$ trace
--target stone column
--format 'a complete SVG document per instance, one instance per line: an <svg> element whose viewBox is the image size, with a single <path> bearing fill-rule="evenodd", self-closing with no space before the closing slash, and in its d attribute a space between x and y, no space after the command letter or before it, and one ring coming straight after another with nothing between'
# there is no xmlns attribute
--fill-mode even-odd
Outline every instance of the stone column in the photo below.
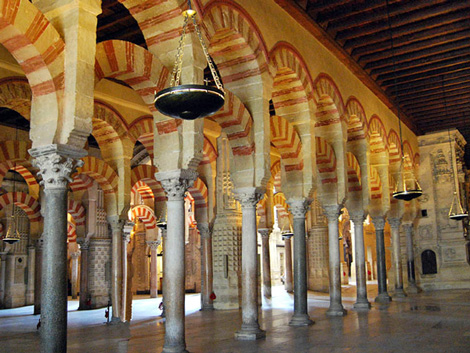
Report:
<svg viewBox="0 0 470 353"><path fill-rule="evenodd" d="M166 172L160 172L155 174L156 179L160 181L168 197L167 206L167 235L165 241L164 264L164 299L166 321L165 326L165 340L163 352L186 352L185 333L185 251L185 227L184 204L184 195L187 189L192 186L197 177L197 172L189 169L184 169Z"/></svg>
<svg viewBox="0 0 470 353"><path fill-rule="evenodd" d="M166 225L165 227L161 228L162 249L163 253L162 264L162 309L161 317L165 319L165 310L164 295L165 291L164 288L165 268L165 264L164 260L166 251L165 251L167 231Z"/></svg>
<svg viewBox="0 0 470 353"><path fill-rule="evenodd" d="M270 253L269 242L271 231L271 229L265 228L262 229L258 229L258 233L260 233L262 242L261 247L262 256L263 282L263 293L266 298L271 298L272 294L271 285L271 278Z"/></svg>
<svg viewBox="0 0 470 353"><path fill-rule="evenodd" d="M9 252L6 256L6 272L5 276L4 297L4 308L13 308L13 298L14 294L13 292L13 288L15 277L15 256Z"/></svg>
<svg viewBox="0 0 470 353"><path fill-rule="evenodd" d="M40 332L41 342L41 352L66 352L67 344L67 201L68 183L72 181L70 177L75 168L83 165L83 161L77 159L86 155L86 151L67 145L50 145L31 149L28 151L34 159L33 163L39 170L37 174L43 178L40 183L44 189L44 206L45 210L44 225L44 236L42 271L41 316L41 328Z"/></svg>
<svg viewBox="0 0 470 353"><path fill-rule="evenodd" d="M413 223L404 223L403 226L405 230L406 234L407 261L407 265L408 283L407 292L415 294L420 291L419 287L416 285L415 270L414 260L413 239Z"/></svg>
<svg viewBox="0 0 470 353"><path fill-rule="evenodd" d="M392 218L388 220L391 227L392 246L393 254L393 264L395 271L395 291L394 296L400 298L406 297L406 295L403 289L403 272L401 260L400 237L399 228L402 220L396 218Z"/></svg>
<svg viewBox="0 0 470 353"><path fill-rule="evenodd" d="M77 299L78 286L78 282L79 278L78 279L79 271L79 263L80 251L75 252L71 253L72 265L71 285L72 289L72 299Z"/></svg>
<svg viewBox="0 0 470 353"><path fill-rule="evenodd" d="M214 310L213 303L211 296L213 290L213 272L212 249L212 241L211 232L208 224L200 222L197 225L200 235L201 240L202 256L202 264L201 268L202 272L201 307L201 310Z"/></svg>
<svg viewBox="0 0 470 353"><path fill-rule="evenodd" d="M355 251L354 260L356 268L356 288L357 294L356 301L354 305L354 309L370 309L371 305L368 300L367 295L367 283L365 259L365 250L364 241L363 224L365 217L364 212L350 212L350 217L354 224L355 244Z"/></svg>
<svg viewBox="0 0 470 353"><path fill-rule="evenodd" d="M113 323L117 323L124 319L121 315L122 311L122 282L123 278L122 267L122 253L121 249L122 245L122 240L123 228L125 221L124 219L120 219L116 216L107 218L111 227L112 233L112 254L111 275L112 279L111 288L112 315L111 322Z"/></svg>
<svg viewBox="0 0 470 353"><path fill-rule="evenodd" d="M386 267L385 250L384 235L385 217L374 217L372 220L375 228L376 236L376 253L377 269L378 291L378 295L374 300L379 303L386 304L390 302L391 298L387 291L387 282Z"/></svg>
<svg viewBox="0 0 470 353"><path fill-rule="evenodd" d="M158 246L161 244L161 240L157 241L147 241L147 245L149 246L150 250L150 297L153 298L157 298L158 296L158 281L157 276L158 274L157 255Z"/></svg>
<svg viewBox="0 0 470 353"><path fill-rule="evenodd" d="M130 222L126 222L123 228L122 237L121 253L122 275L121 300L121 313L120 317L122 322L130 321L130 311L128 308L128 281L129 275L128 268L129 266L127 252L127 247L131 239L131 232L135 223Z"/></svg>
<svg viewBox="0 0 470 353"><path fill-rule="evenodd" d="M343 316L347 314L347 312L343 307L342 303L341 284L340 259L339 238L338 219L341 207L337 205L332 205L330 206L324 206L324 210L325 214L328 219L328 230L329 252L329 277L330 299L330 306L326 314L330 316Z"/></svg>
<svg viewBox="0 0 470 353"><path fill-rule="evenodd" d="M293 235L293 234L290 233L282 236L285 244L285 288L288 293L292 293L293 291L293 280L292 257L292 252L291 239Z"/></svg>
<svg viewBox="0 0 470 353"><path fill-rule="evenodd" d="M42 269L43 235L41 238L37 240L36 247L35 267L34 296L34 315L38 315L41 314L41 291Z"/></svg>
<svg viewBox="0 0 470 353"><path fill-rule="evenodd" d="M35 257L36 249L35 245L29 245L27 249L28 249L27 277L26 300L26 305L30 305L34 304L34 300L35 278L35 263L36 265Z"/></svg>
<svg viewBox="0 0 470 353"><path fill-rule="evenodd" d="M261 330L258 321L258 282L257 249L256 210L256 205L262 196L264 191L253 187L235 189L235 197L240 202L242 211L242 275L241 279L242 289L242 325L240 330L235 333L236 340L255 340L265 337L265 331Z"/></svg>
<svg viewBox="0 0 470 353"><path fill-rule="evenodd" d="M78 310L86 310L91 308L87 304L87 299L89 291L88 282L88 270L89 272L88 260L89 240L81 239L77 241L80 247L80 280L79 291L80 295L79 300L79 306Z"/></svg>
<svg viewBox="0 0 470 353"><path fill-rule="evenodd" d="M289 206L289 211L293 217L294 239L294 313L289 324L291 326L306 326L314 323L309 317L308 313L307 294L307 269L306 246L306 238L305 215L308 209L311 200L305 199L289 199L287 202Z"/></svg>
<svg viewBox="0 0 470 353"><path fill-rule="evenodd" d="M7 252L0 252L1 263L0 274L0 309L3 309L5 306L4 300L5 296L6 274L6 262Z"/></svg>

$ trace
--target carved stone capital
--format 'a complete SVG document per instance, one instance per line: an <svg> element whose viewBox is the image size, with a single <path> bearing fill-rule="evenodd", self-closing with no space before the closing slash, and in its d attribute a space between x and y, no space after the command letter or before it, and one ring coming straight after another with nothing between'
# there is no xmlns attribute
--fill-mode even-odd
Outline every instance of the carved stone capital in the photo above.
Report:
<svg viewBox="0 0 470 353"><path fill-rule="evenodd" d="M261 238L268 239L269 239L271 232L272 234L272 229L268 228L260 228L259 227L258 232L261 236Z"/></svg>
<svg viewBox="0 0 470 353"><path fill-rule="evenodd" d="M399 228L401 223L401 219L397 218L388 218L388 221L392 229L393 228L397 229Z"/></svg>
<svg viewBox="0 0 470 353"><path fill-rule="evenodd" d="M80 251L78 251L70 253L71 258L75 260L79 258L81 253Z"/></svg>
<svg viewBox="0 0 470 353"><path fill-rule="evenodd" d="M111 228L112 232L112 233L121 232L122 232L124 225L126 222L126 220L125 219L121 219L116 216L112 216L108 217L108 222Z"/></svg>
<svg viewBox="0 0 470 353"><path fill-rule="evenodd" d="M350 218L354 223L355 225L357 224L361 224L365 221L366 217L366 214L363 212L349 212Z"/></svg>
<svg viewBox="0 0 470 353"><path fill-rule="evenodd" d="M384 230L385 225L386 221L384 217L375 217L371 219L374 225L376 231Z"/></svg>
<svg viewBox="0 0 470 353"><path fill-rule="evenodd" d="M330 223L331 222L338 221L338 220L342 206L340 205L326 205L328 206L323 206L324 213Z"/></svg>
<svg viewBox="0 0 470 353"><path fill-rule="evenodd" d="M239 188L234 191L234 195L236 199L241 205L242 209L247 208L247 209L254 208L258 202L263 196L266 190L262 188L246 187L248 188Z"/></svg>
<svg viewBox="0 0 470 353"><path fill-rule="evenodd" d="M84 162L78 158L84 157L87 153L86 151L72 146L64 145L48 145L28 150L30 154L34 158L33 165L39 169L37 174L42 177L40 183L44 188L46 190L66 190L68 183L72 181L71 175L77 167L81 167Z"/></svg>
<svg viewBox="0 0 470 353"><path fill-rule="evenodd" d="M211 236L210 228L208 223L202 222L198 222L197 224L197 228L200 234L201 239L209 239Z"/></svg>
<svg viewBox="0 0 470 353"><path fill-rule="evenodd" d="M123 227L122 237L124 241L129 242L131 237L131 233L134 227L135 223L130 221L126 221Z"/></svg>
<svg viewBox="0 0 470 353"><path fill-rule="evenodd" d="M189 169L181 169L167 172L159 172L155 174L156 179L161 182L162 186L166 193L169 201L183 200L185 192L193 185L199 174L195 170Z"/></svg>
<svg viewBox="0 0 470 353"><path fill-rule="evenodd" d="M161 240L156 240L158 241L147 241L147 244L151 250L157 250L159 245L161 244Z"/></svg>
<svg viewBox="0 0 470 353"><path fill-rule="evenodd" d="M306 198L302 198L304 199L290 199L286 201L289 206L289 211L292 215L294 219L297 218L305 218L305 216L307 212L312 201L313 200Z"/></svg>
<svg viewBox="0 0 470 353"><path fill-rule="evenodd" d="M413 223L412 223L407 222L402 224L403 229L408 233L408 232L411 233L413 229Z"/></svg>
<svg viewBox="0 0 470 353"><path fill-rule="evenodd" d="M86 239L77 239L77 243L79 244L80 248L80 250L85 251L87 251L88 250L90 245L90 241Z"/></svg>

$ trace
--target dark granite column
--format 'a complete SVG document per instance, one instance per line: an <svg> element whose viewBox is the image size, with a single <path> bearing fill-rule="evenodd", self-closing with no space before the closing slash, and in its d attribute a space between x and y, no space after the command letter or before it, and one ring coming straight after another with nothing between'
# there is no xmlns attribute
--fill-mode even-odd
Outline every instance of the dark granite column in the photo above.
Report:
<svg viewBox="0 0 470 353"><path fill-rule="evenodd" d="M158 247L161 243L161 239L157 241L147 241L147 245L149 246L150 250L150 297L153 298L157 298L158 296L158 280L157 278L158 274L157 257L157 253Z"/></svg>
<svg viewBox="0 0 470 353"><path fill-rule="evenodd" d="M382 304L386 304L390 302L391 298L387 291L387 285L386 262L385 253L384 232L385 222L386 222L384 217L374 217L372 220L375 228L376 236L376 255L377 269L378 291L378 295L375 299L375 301Z"/></svg>
<svg viewBox="0 0 470 353"><path fill-rule="evenodd" d="M88 260L89 240L79 239L77 241L80 247L81 254L80 259L80 286L79 293L80 293L79 300L79 306L78 310L86 310L91 308L87 304L88 290L89 292L88 285Z"/></svg>
<svg viewBox="0 0 470 353"><path fill-rule="evenodd" d="M270 255L269 240L272 229L264 228L262 229L258 229L258 233L260 233L262 242L261 247L262 258L263 282L263 293L266 298L271 298L272 294L271 283L271 276Z"/></svg>
<svg viewBox="0 0 470 353"><path fill-rule="evenodd" d="M307 269L306 246L306 238L305 215L308 210L311 200L307 199L289 199L287 202L289 206L289 211L293 217L294 239L294 313L289 324L291 326L305 326L312 325L314 322L310 319L308 314L307 293Z"/></svg>
<svg viewBox="0 0 470 353"><path fill-rule="evenodd" d="M112 253L111 276L111 291L112 313L111 323L118 323L125 319L121 316L122 312L122 281L123 277L122 270L122 253L121 249L122 245L122 237L125 220L123 219L119 219L118 216L111 216L107 218L112 231Z"/></svg>
<svg viewBox="0 0 470 353"><path fill-rule="evenodd" d="M197 172L189 169L182 169L166 172L159 172L155 174L156 179L160 181L168 197L167 206L167 235L165 240L164 263L164 295L165 315L166 319L165 326L165 340L163 352L186 352L185 333L185 305L184 301L185 289L185 225L184 202L184 195L187 189L192 186L197 177Z"/></svg>
<svg viewBox="0 0 470 353"><path fill-rule="evenodd" d="M287 234L282 236L285 244L285 288L288 293L292 293L293 291L293 278L292 255L292 248L291 239L293 235L294 234Z"/></svg>
<svg viewBox="0 0 470 353"><path fill-rule="evenodd" d="M355 309L370 309L371 305L368 300L367 295L367 290L365 258L364 236L363 231L363 224L365 216L363 212L350 212L350 217L354 224L355 244L355 255L354 260L356 267L356 290L357 294L356 299L354 306Z"/></svg>
<svg viewBox="0 0 470 353"><path fill-rule="evenodd" d="M66 352L67 346L67 201L68 183L72 180L70 176L76 167L83 165L83 161L78 159L86 155L86 151L67 145L50 145L28 150L34 159L33 163L39 169L38 174L43 179L40 183L44 189L44 215L44 237L42 271L41 318L40 340L41 344L41 352L45 353L58 352Z"/></svg>
<svg viewBox="0 0 470 353"><path fill-rule="evenodd" d="M413 223L404 223L403 226L405 230L406 234L407 261L407 265L408 283L407 292L415 294L419 292L420 290L416 283L415 270L414 258L413 239Z"/></svg>
<svg viewBox="0 0 470 353"><path fill-rule="evenodd" d="M35 280L34 287L35 285L34 294L34 315L38 315L41 314L41 291L42 269L42 264L43 242L43 235L41 238L37 240L36 246L35 271Z"/></svg>
<svg viewBox="0 0 470 353"><path fill-rule="evenodd" d="M261 330L258 321L258 288L257 243L256 205L263 195L264 190L252 187L235 189L235 197L240 202L242 210L242 274L241 278L242 288L242 325L240 330L235 333L235 338L239 340L255 340L265 337L265 331Z"/></svg>
<svg viewBox="0 0 470 353"><path fill-rule="evenodd" d="M197 225L200 234L202 254L201 255L201 276L202 280L201 299L201 310L213 310L213 300L211 299L211 295L213 291L213 272L212 249L212 241L211 232L210 228L208 224L200 221Z"/></svg>
<svg viewBox="0 0 470 353"><path fill-rule="evenodd" d="M338 221L341 207L338 205L331 205L329 206L324 206L324 212L328 220L328 231L329 253L329 277L330 299L330 306L326 314L330 316L345 316L347 313L342 304L341 282L340 261L339 236Z"/></svg>
<svg viewBox="0 0 470 353"><path fill-rule="evenodd" d="M4 309L5 288L6 284L6 262L7 252L0 252L1 263L0 274L0 309Z"/></svg>

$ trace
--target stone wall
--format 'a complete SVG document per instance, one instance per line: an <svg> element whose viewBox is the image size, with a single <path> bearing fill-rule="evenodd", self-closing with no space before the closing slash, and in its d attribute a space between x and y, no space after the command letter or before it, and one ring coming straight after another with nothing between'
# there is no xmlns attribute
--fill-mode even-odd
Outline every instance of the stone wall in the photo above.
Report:
<svg viewBox="0 0 470 353"><path fill-rule="evenodd" d="M91 239L90 242L88 257L89 257L89 272L88 276L89 280L89 292L91 296L91 309L105 307L110 299L111 283L111 239Z"/></svg>

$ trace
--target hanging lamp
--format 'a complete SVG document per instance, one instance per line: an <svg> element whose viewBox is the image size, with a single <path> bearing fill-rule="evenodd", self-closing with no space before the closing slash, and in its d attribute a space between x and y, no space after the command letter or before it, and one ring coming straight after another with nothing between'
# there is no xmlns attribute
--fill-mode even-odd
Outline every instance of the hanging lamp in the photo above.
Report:
<svg viewBox="0 0 470 353"><path fill-rule="evenodd" d="M195 17L196 11L191 8L190 0L188 0L188 9L183 12L184 21L178 47L170 83L170 87L162 90L155 95L154 105L158 111L165 115L175 118L187 120L192 120L208 116L215 113L224 105L225 97L223 87L212 60L209 55L208 50L203 40L201 32ZM217 87L197 84L180 84L182 69L184 43L189 21L192 21L201 46L215 83Z"/></svg>
<svg viewBox="0 0 470 353"><path fill-rule="evenodd" d="M395 188L392 194L393 198L400 200L409 201L418 197L422 195L422 190L417 180L411 172L412 178L408 181L404 172L405 158L403 148L403 143L401 123L400 114L400 108L399 104L396 104L397 108L397 114L399 125L400 151L401 155L400 174L401 178L398 178ZM396 61L394 53L393 35L390 17L389 8L389 1L387 0L386 1L387 18L390 37L390 46L393 62L393 68L395 89L397 90L396 67ZM406 183L413 184L410 188ZM398 92L396 92L396 96L398 96Z"/></svg>

